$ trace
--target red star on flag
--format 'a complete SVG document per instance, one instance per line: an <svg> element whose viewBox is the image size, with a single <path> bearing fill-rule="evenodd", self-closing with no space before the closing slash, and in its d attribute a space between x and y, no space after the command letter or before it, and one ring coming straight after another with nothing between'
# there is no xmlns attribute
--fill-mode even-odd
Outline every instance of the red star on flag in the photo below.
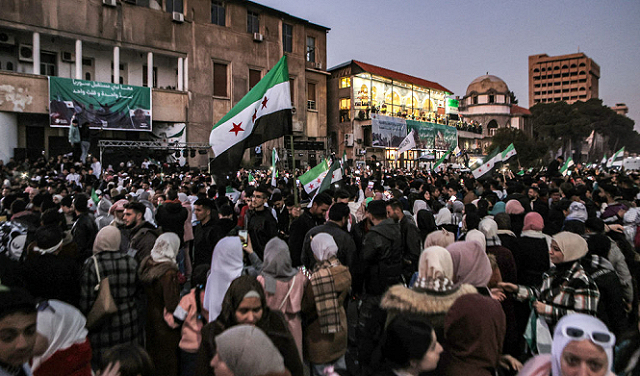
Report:
<svg viewBox="0 0 640 376"><path fill-rule="evenodd" d="M335 179L335 173L332 173L332 179Z"/></svg>
<svg viewBox="0 0 640 376"><path fill-rule="evenodd" d="M488 162L486 166L489 167L490 165Z"/></svg>
<svg viewBox="0 0 640 376"><path fill-rule="evenodd" d="M314 185L312 184L309 185L310 189L313 189Z"/></svg>
<svg viewBox="0 0 640 376"><path fill-rule="evenodd" d="M244 131L245 130L240 127L242 124L242 122L241 122L238 124L233 123L233 128L228 132L235 132L236 137L240 131Z"/></svg>
<svg viewBox="0 0 640 376"><path fill-rule="evenodd" d="M268 100L266 96L265 96L262 102L262 109L265 109L267 105Z"/></svg>
<svg viewBox="0 0 640 376"><path fill-rule="evenodd" d="M319 177L317 180L318 183L321 183L321 179Z"/></svg>
<svg viewBox="0 0 640 376"><path fill-rule="evenodd" d="M254 124L257 117L257 109L258 108L254 109L254 113L252 117L252 122L254 122Z"/></svg>

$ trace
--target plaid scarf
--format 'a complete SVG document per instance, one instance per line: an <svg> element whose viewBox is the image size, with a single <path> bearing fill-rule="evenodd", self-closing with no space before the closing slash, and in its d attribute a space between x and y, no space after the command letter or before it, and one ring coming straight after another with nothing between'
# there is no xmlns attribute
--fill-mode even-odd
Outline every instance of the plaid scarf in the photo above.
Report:
<svg viewBox="0 0 640 376"><path fill-rule="evenodd" d="M495 237L487 237L486 239L486 243L487 247L494 246L502 246L500 238L497 236L493 236Z"/></svg>
<svg viewBox="0 0 640 376"><path fill-rule="evenodd" d="M339 310L340 306L338 302L338 295L335 289L335 285L333 275L331 271L331 267L340 265L338 260L334 255L327 260L325 260L315 265L314 272L311 277L311 284L315 299L316 308L320 325L320 329L322 334L336 333L342 330L340 323L340 314Z"/></svg>

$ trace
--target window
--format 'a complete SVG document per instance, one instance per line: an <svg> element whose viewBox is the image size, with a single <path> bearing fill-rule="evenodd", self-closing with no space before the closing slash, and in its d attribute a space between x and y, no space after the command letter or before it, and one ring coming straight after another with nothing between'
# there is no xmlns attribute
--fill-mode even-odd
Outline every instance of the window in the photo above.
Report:
<svg viewBox="0 0 640 376"><path fill-rule="evenodd" d="M474 104L478 104L478 98L475 94L472 98L472 103Z"/></svg>
<svg viewBox="0 0 640 376"><path fill-rule="evenodd" d="M350 117L351 99L349 98L341 98L339 102L339 110L340 122L346 122L350 121Z"/></svg>
<svg viewBox="0 0 640 376"><path fill-rule="evenodd" d="M349 88L351 85L350 77L342 77L340 80L340 88Z"/></svg>
<svg viewBox="0 0 640 376"><path fill-rule="evenodd" d="M124 64L119 64L119 82L120 84L124 84L124 71L125 69ZM112 73L111 75L111 80L112 84L114 81L114 77ZM113 60L111 63L111 71L113 74Z"/></svg>
<svg viewBox="0 0 640 376"><path fill-rule="evenodd" d="M495 96L492 94L491 93L488 97L488 103L495 103Z"/></svg>
<svg viewBox="0 0 640 376"><path fill-rule="evenodd" d="M314 83L308 83L307 86L307 109L310 110L316 110L316 84Z"/></svg>
<svg viewBox="0 0 640 376"><path fill-rule="evenodd" d="M347 110L351 108L351 99L349 98L341 98L340 101L340 110Z"/></svg>
<svg viewBox="0 0 640 376"><path fill-rule="evenodd" d="M147 65L143 65L142 74L142 86L147 86L148 80L148 75L147 71L148 67ZM157 84L157 67L153 66L153 80L152 84L154 84L150 87L156 88L158 87Z"/></svg>
<svg viewBox="0 0 640 376"><path fill-rule="evenodd" d="M56 54L48 52L41 52L40 57L41 58L40 69L41 74L51 76L56 76Z"/></svg>
<svg viewBox="0 0 640 376"><path fill-rule="evenodd" d="M289 24L283 23L282 28L282 37L283 51L291 53L292 52L293 40L293 26Z"/></svg>
<svg viewBox="0 0 640 376"><path fill-rule="evenodd" d="M170 13L175 12L184 13L183 10L183 0L166 0L166 11Z"/></svg>
<svg viewBox="0 0 640 376"><path fill-rule="evenodd" d="M250 90L260 81L261 77L261 71L259 70L249 69L249 90Z"/></svg>
<svg viewBox="0 0 640 376"><path fill-rule="evenodd" d="M87 72L85 74L85 80L91 80L91 73Z"/></svg>
<svg viewBox="0 0 640 376"><path fill-rule="evenodd" d="M218 63L214 63L214 86L213 95L220 97L228 97L228 68L226 64Z"/></svg>
<svg viewBox="0 0 640 376"><path fill-rule="evenodd" d="M221 1L213 0L211 2L211 23L217 25L222 26L226 26L225 17L225 9L224 5Z"/></svg>
<svg viewBox="0 0 640 376"><path fill-rule="evenodd" d="M315 49L316 51L315 42L315 38L307 36L306 41L306 61L309 62L315 62Z"/></svg>
<svg viewBox="0 0 640 376"><path fill-rule="evenodd" d="M247 32L250 33L259 33L259 14L251 11L247 11Z"/></svg>
<svg viewBox="0 0 640 376"><path fill-rule="evenodd" d="M292 78L289 79L290 87L291 105L294 106L295 106L295 96L294 92L295 88L295 80Z"/></svg>

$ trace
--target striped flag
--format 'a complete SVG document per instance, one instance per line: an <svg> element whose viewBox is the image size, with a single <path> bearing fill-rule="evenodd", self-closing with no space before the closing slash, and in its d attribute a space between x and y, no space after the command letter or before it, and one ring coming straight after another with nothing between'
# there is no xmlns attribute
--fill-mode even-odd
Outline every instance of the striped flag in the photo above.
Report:
<svg viewBox="0 0 640 376"><path fill-rule="evenodd" d="M501 162L505 162L506 161L512 157L517 154L516 150L513 143L511 143L501 154Z"/></svg>
<svg viewBox="0 0 640 376"><path fill-rule="evenodd" d="M606 154L604 154L602 159L600 163L603 167L606 166L607 160Z"/></svg>
<svg viewBox="0 0 640 376"><path fill-rule="evenodd" d="M564 176L566 176L568 172L569 168L575 164L572 158L570 156L561 168L559 172Z"/></svg>
<svg viewBox="0 0 640 376"><path fill-rule="evenodd" d="M434 166L433 170L434 172L438 172L442 169L444 168L443 163L450 155L452 151L448 151L439 159L438 160Z"/></svg>
<svg viewBox="0 0 640 376"><path fill-rule="evenodd" d="M499 148L497 148L485 158L483 162L479 167L472 171L473 176L477 179L489 172L495 167L495 164L501 161L502 154L499 150Z"/></svg>
<svg viewBox="0 0 640 376"><path fill-rule="evenodd" d="M624 153L624 148L623 146L620 150L613 155L607 160L606 167L621 167L623 163Z"/></svg>
<svg viewBox="0 0 640 376"><path fill-rule="evenodd" d="M291 103L290 86L286 54L219 122L214 125L210 135L209 142L215 154L214 167L219 170L230 170L237 169L245 149L261 145L264 142L284 135L291 132ZM219 158L224 154L227 158Z"/></svg>
<svg viewBox="0 0 640 376"><path fill-rule="evenodd" d="M310 193L319 188L323 180L327 174L329 169L328 160L322 159L319 164L304 174L299 177L299 180L302 185L307 193Z"/></svg>
<svg viewBox="0 0 640 376"><path fill-rule="evenodd" d="M329 189L332 183L342 180L343 175L341 170L339 161L335 161L331 166L321 183L321 184L316 194L317 194L325 190Z"/></svg>

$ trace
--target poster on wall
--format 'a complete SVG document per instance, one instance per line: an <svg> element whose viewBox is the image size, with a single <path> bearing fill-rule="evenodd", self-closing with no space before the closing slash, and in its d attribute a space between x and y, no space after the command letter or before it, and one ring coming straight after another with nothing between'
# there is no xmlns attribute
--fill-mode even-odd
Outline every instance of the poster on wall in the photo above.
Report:
<svg viewBox="0 0 640 376"><path fill-rule="evenodd" d="M430 123L412 120L406 120L408 131L416 130L416 135L415 140L417 149L434 149L435 147L434 141L435 135L433 124L434 123Z"/></svg>
<svg viewBox="0 0 640 376"><path fill-rule="evenodd" d="M156 122L154 125L153 130L150 137L155 141L161 142L163 146L169 146L176 143L186 143L187 140L186 135L186 123L172 123ZM177 159L174 154L169 154L167 162L179 162L182 167L186 162L186 158L182 155Z"/></svg>
<svg viewBox="0 0 640 376"><path fill-rule="evenodd" d="M458 143L457 138L457 129L454 127L442 124L432 123L434 127L434 131L435 135L434 139L435 149L442 150L452 150L456 148Z"/></svg>
<svg viewBox="0 0 640 376"><path fill-rule="evenodd" d="M372 147L398 147L407 134L407 125L405 119L379 115L375 113L372 117Z"/></svg>
<svg viewBox="0 0 640 376"><path fill-rule="evenodd" d="M89 122L91 128L110 130L139 131L152 131L152 110L151 88L135 86L49 76L49 104L50 126L55 127L68 127L75 116L80 123Z"/></svg>

